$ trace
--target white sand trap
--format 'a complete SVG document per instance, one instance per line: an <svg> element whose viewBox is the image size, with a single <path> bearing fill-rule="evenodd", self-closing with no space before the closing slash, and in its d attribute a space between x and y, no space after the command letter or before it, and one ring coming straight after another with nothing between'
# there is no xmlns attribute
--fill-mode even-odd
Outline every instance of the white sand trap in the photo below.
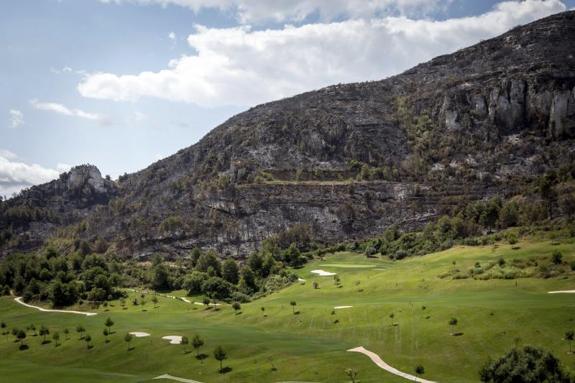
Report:
<svg viewBox="0 0 575 383"><path fill-rule="evenodd" d="M316 274L320 276L335 276L336 274L336 273L324 271L325 270L312 270L311 273Z"/></svg>
<svg viewBox="0 0 575 383"><path fill-rule="evenodd" d="M61 310L47 309L29 304L22 301L23 297L18 297L13 300L22 305L27 307L36 309L43 312L44 312L67 313L81 315L89 316L93 316L97 315L97 313L85 312L69 310Z"/></svg>
<svg viewBox="0 0 575 383"><path fill-rule="evenodd" d="M346 309L352 308L354 306L338 306L334 307L335 310Z"/></svg>
<svg viewBox="0 0 575 383"><path fill-rule="evenodd" d="M130 334L137 338L146 337L150 336L150 334L145 332L129 332L129 334Z"/></svg>
<svg viewBox="0 0 575 383"><path fill-rule="evenodd" d="M303 282L301 283L306 282L306 280L301 278L298 278L298 282Z"/></svg>
<svg viewBox="0 0 575 383"><path fill-rule="evenodd" d="M363 354L367 356L379 367L393 374L414 382L427 383L437 383L435 382L411 375L400 371L392 367L386 363L376 354L372 352L367 350L363 347L357 347L357 348L346 350L349 352L355 352Z"/></svg>
<svg viewBox="0 0 575 383"><path fill-rule="evenodd" d="M162 339L171 341L168 343L173 344L181 344L182 338L182 336L169 335L171 336L166 336L162 337Z"/></svg>
<svg viewBox="0 0 575 383"><path fill-rule="evenodd" d="M169 375L170 374L165 374L154 378L152 379L154 380L165 379L172 380L185 383L202 383L194 380L186 379Z"/></svg>
<svg viewBox="0 0 575 383"><path fill-rule="evenodd" d="M204 306L205 304L201 302L194 302L194 305ZM222 304L217 303L213 304L215 303L209 303L208 306L219 306Z"/></svg>
<svg viewBox="0 0 575 383"><path fill-rule="evenodd" d="M547 293L549 294L574 294L575 292L575 290L562 290L560 291L551 291Z"/></svg>
<svg viewBox="0 0 575 383"><path fill-rule="evenodd" d="M182 297L181 300L187 303L193 303L191 301L186 298Z"/></svg>

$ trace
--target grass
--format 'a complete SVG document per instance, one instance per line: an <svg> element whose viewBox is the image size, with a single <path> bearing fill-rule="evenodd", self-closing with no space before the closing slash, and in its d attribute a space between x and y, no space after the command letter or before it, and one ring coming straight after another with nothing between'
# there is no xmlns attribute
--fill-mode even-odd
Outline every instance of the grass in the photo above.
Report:
<svg viewBox="0 0 575 383"><path fill-rule="evenodd" d="M370 259L353 253L338 253L310 263L296 272L307 281L248 304L243 304L240 316L227 304L215 310L160 296L158 307L154 308L149 295L145 306L133 306L131 301L141 293L131 292L124 311L117 301L94 317L41 312L18 305L9 297L0 298L0 319L12 327L24 328L31 324L48 326L52 332L60 331L62 345L57 347L52 343L41 345L41 337L27 336L28 351L19 351L12 335L0 335L0 369L3 379L12 382L146 382L159 375L168 374L207 383L226 382L349 382L343 370L347 368L358 369L361 382L406 382L378 368L365 356L344 351L360 345L379 354L386 362L403 371L413 374L417 365L425 367L425 378L442 382L477 382L479 368L490 357L497 357L515 345L528 344L545 347L558 356L569 370L575 373L575 356L567 353L569 346L563 339L564 332L575 328L574 296L567 294L549 295L546 291L575 289L575 274L549 279L524 278L516 280L455 280L438 278L455 267L465 270L473 267L475 263L550 255L554 250L562 251L566 264L575 259L575 242L571 239L552 240L540 237L517 243L518 250L502 242L496 247L459 247L423 257L394 262L382 259ZM207 342L201 351L209 355L207 359L199 361L181 345L171 345L160 337L167 335L184 335L191 339L196 333ZM225 374L218 373L219 363L213 358L212 350L221 344L230 356L223 364L232 370ZM152 337L132 339L130 352L123 338L127 331L151 332ZM93 339L93 348L89 350L74 329L81 323ZM342 287L336 286L333 277L314 276L310 270L321 269L338 273ZM104 322L109 315L115 322L109 344L104 342ZM72 331L67 341L62 330L67 327ZM349 306L354 308L333 311L334 306ZM450 318L458 318L457 326L449 325ZM294 299L297 303L294 316L290 304ZM313 282L319 283L319 289L313 289ZM180 290L171 295L184 296ZM198 296L190 301L202 301Z"/></svg>

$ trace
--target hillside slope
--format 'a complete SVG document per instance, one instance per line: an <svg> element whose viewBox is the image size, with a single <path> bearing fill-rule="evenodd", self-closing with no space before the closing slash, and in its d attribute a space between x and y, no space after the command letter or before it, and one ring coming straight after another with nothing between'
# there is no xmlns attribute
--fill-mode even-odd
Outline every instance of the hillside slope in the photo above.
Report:
<svg viewBox="0 0 575 383"><path fill-rule="evenodd" d="M573 163L575 147L575 12L564 12L515 29L499 37L418 66L402 74L381 81L333 86L253 108L221 124L196 144L137 173L123 177L81 215L74 204L62 207L45 199L46 186L34 187L0 206L0 230L11 233L4 242L5 251L43 240L58 227L83 220L81 230L74 230L74 235L92 242L101 237L111 243L115 252L128 255L156 252L179 255L196 246L216 248L223 254L242 255L258 247L263 238L304 222L317 239L328 242L372 235L395 223L404 227L418 226L452 206L491 195L511 195L537 176ZM34 208L41 205L56 217L64 214L70 219L63 220L44 215L15 222L9 212L19 207Z"/></svg>

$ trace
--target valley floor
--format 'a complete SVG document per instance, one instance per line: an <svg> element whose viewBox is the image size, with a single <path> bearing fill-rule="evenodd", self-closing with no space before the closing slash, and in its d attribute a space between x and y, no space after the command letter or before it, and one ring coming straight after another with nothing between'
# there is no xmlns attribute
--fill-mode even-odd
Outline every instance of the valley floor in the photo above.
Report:
<svg viewBox="0 0 575 383"><path fill-rule="evenodd" d="M202 297L191 297L187 301L160 296L156 308L148 297L145 306L134 306L128 298L125 310L118 301L94 311L99 315L87 316L41 311L20 305L11 297L0 298L0 320L12 327L25 328L31 324L47 326L51 332L59 331L61 346L55 347L55 341L42 345L42 337L29 335L26 339L29 349L20 351L13 335L0 335L0 374L6 382L170 382L155 378L166 374L188 380L206 383L235 382L350 382L343 371L347 368L357 369L362 383L409 382L382 369L365 355L346 351L361 346L377 354L386 364L413 376L417 365L425 367L424 379L439 382L478 382L478 370L491 357L498 357L516 345L536 345L552 351L570 372L575 372L575 355L569 354L569 344L563 340L564 333L575 328L575 294L548 294L549 291L575 290L575 273L547 279L532 278L479 280L439 278L455 268L464 270L504 258L508 263L517 258L548 256L555 250L561 251L566 263L575 260L575 241L570 238L555 240L540 238L523 241L514 246L458 247L444 252L397 262L348 253L339 253L311 262L297 272L303 280L284 290L242 306L241 313L236 313L229 305L207 308L195 304ZM198 333L206 343L199 351L209 356L202 361L196 359L192 346L173 344L161 338L167 335L192 337ZM224 374L218 373L219 363L213 358L213 348L222 345L230 357L222 364L230 370ZM88 349L74 329L81 323L93 339L93 348ZM111 317L115 323L109 344L102 334L106 317ZM126 332L145 332L151 335L132 339L129 350L124 338ZM341 286L336 285L333 275L311 273L318 270L336 273L341 281ZM72 331L68 340L62 333L65 327ZM139 297L141 292L129 291L130 298ZM182 291L176 291L172 296L185 297ZM457 325L449 325L450 318L457 318Z"/></svg>

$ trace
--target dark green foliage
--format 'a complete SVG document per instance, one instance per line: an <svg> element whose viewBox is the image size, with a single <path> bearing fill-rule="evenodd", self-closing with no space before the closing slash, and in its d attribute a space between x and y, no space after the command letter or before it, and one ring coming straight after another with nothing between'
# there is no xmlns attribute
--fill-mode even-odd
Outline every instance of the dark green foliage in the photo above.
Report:
<svg viewBox="0 0 575 383"><path fill-rule="evenodd" d="M558 359L550 353L542 349L527 346L522 349L514 349L500 359L488 362L480 371L480 377L482 382L491 383L540 383L544 382L551 383L570 383L574 381L562 368Z"/></svg>
<svg viewBox="0 0 575 383"><path fill-rule="evenodd" d="M221 300L226 299L230 297L233 291L235 291L236 287L223 279L219 277L211 277L202 283L202 292L212 299L216 299Z"/></svg>
<svg viewBox="0 0 575 383"><path fill-rule="evenodd" d="M224 261L222 268L222 277L227 281L232 284L237 284L239 281L239 269L237 264L234 260L230 259Z"/></svg>
<svg viewBox="0 0 575 383"><path fill-rule="evenodd" d="M215 349L213 354L215 359L219 361L220 363L220 372L224 371L223 370L223 364L222 366L223 360L224 360L228 358L226 351L221 346L217 346Z"/></svg>

